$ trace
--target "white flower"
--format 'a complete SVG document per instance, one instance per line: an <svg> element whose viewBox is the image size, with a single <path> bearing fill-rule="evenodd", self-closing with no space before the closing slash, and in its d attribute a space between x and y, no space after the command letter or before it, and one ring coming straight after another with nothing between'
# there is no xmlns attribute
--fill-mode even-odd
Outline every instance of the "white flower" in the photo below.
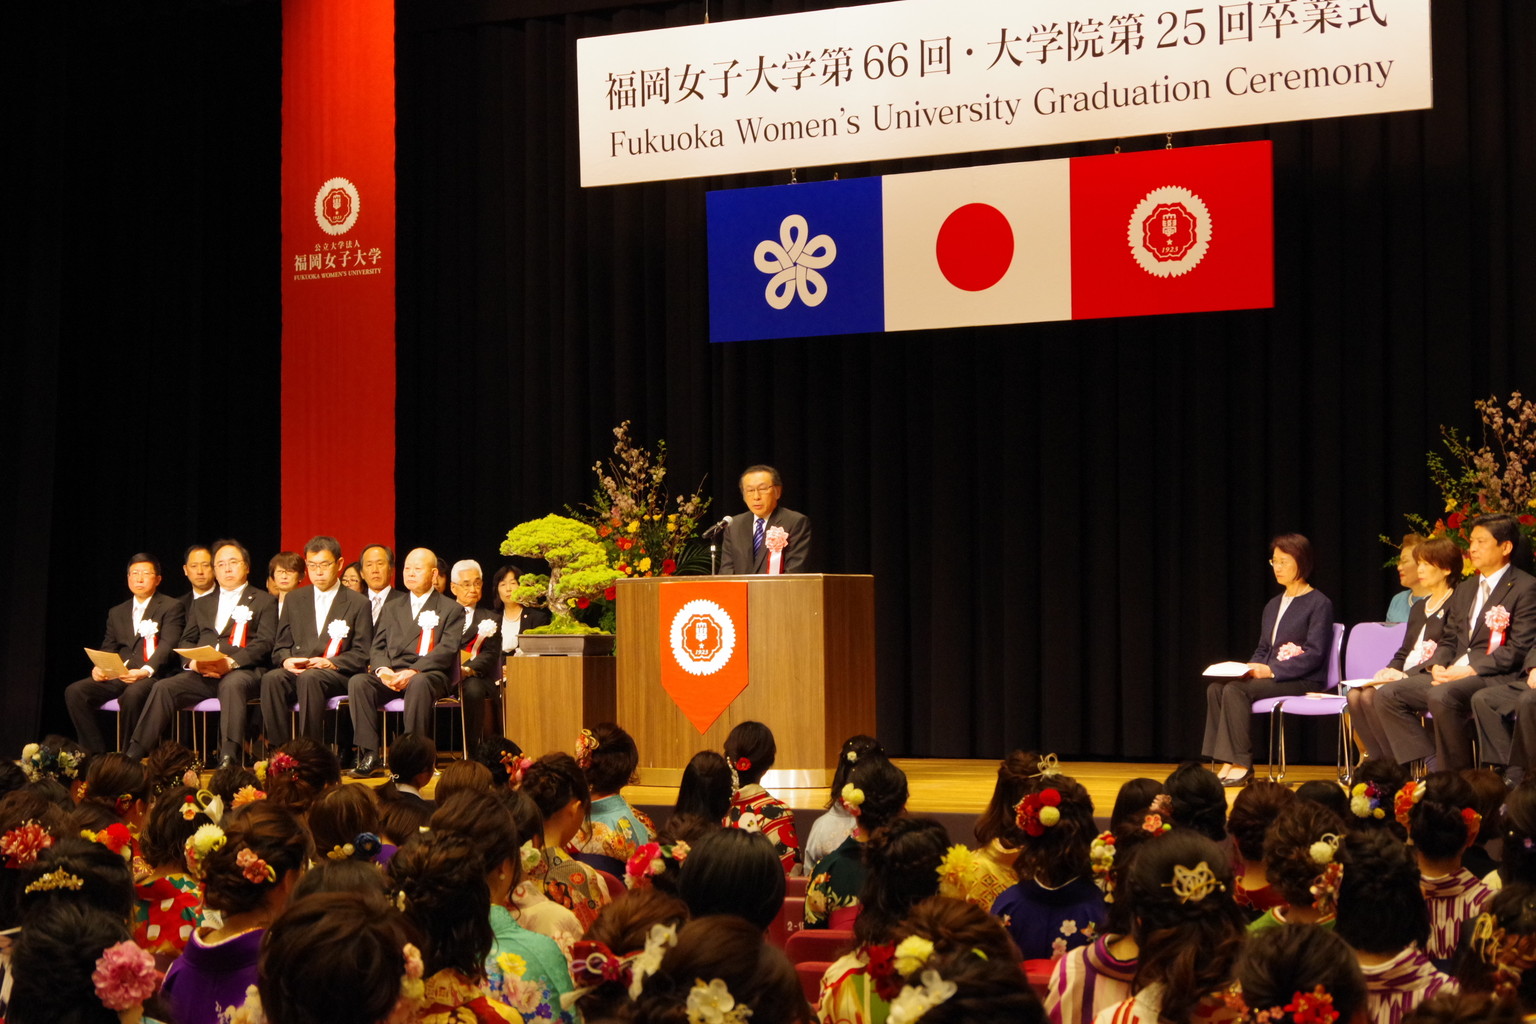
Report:
<svg viewBox="0 0 1536 1024"><path fill-rule="evenodd" d="M239 623L248 623L252 616L251 609L247 606L238 604L230 610L230 618Z"/></svg>
<svg viewBox="0 0 1536 1024"><path fill-rule="evenodd" d="M420 613L417 619L417 623L423 631L429 631L435 628L439 623L439 617L435 611L427 610Z"/></svg>
<svg viewBox="0 0 1536 1024"><path fill-rule="evenodd" d="M497 623L492 619L487 618L480 621L477 627L477 634L482 637L487 637L497 631L498 627Z"/></svg>
<svg viewBox="0 0 1536 1024"><path fill-rule="evenodd" d="M330 638L334 640L341 640L346 638L350 632L350 628L347 622L343 620L337 619L329 622L327 628L327 632Z"/></svg>
<svg viewBox="0 0 1536 1024"><path fill-rule="evenodd" d="M923 1016L928 1010L952 997L958 991L955 983L941 978L937 971L930 969L923 971L921 978L923 983L920 988L906 985L891 1004L887 1018L887 1024L912 1024Z"/></svg>
<svg viewBox="0 0 1536 1024"><path fill-rule="evenodd" d="M141 637L148 638L156 636L159 630L158 624L155 620L141 619L136 628L136 634Z"/></svg>
<svg viewBox="0 0 1536 1024"><path fill-rule="evenodd" d="M40 752L40 746L36 743L30 743L24 746L21 757L25 760L31 760L37 757Z"/></svg>
<svg viewBox="0 0 1536 1024"><path fill-rule="evenodd" d="M631 999L637 999L642 992L644 982L659 966L667 950L677 943L677 929L675 925L654 924L651 928L646 943L644 951L634 958L631 965L631 980L629 991Z"/></svg>
<svg viewBox="0 0 1536 1024"><path fill-rule="evenodd" d="M696 982L689 994L686 1005L687 1018L690 1024L723 1024L727 1022L739 1022L752 1015L749 1007L737 1005L726 984L721 978L714 978L706 985L701 979Z"/></svg>
<svg viewBox="0 0 1536 1024"><path fill-rule="evenodd" d="M757 833L761 831L764 822L763 818L752 812L744 812L736 824L736 826L742 830L751 833Z"/></svg>

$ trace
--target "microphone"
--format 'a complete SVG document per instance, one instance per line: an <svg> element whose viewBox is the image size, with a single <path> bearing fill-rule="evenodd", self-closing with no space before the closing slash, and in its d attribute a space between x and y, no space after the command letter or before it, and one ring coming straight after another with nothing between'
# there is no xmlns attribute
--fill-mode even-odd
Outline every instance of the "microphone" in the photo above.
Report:
<svg viewBox="0 0 1536 1024"><path fill-rule="evenodd" d="M702 534L702 538L707 539L711 539L718 536L722 533L732 520L732 516L727 515L713 526L709 528Z"/></svg>

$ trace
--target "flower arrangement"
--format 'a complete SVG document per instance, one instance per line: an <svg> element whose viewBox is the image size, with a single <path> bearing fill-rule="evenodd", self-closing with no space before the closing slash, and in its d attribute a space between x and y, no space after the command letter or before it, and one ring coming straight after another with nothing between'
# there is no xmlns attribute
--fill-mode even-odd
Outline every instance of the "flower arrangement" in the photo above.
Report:
<svg viewBox="0 0 1536 1024"><path fill-rule="evenodd" d="M665 487L667 452L665 440L658 441L655 454L635 444L629 434L630 420L614 428L614 456L606 466L600 461L592 467L599 481L590 504L580 509L566 509L572 517L594 527L611 568L622 577L668 576L691 571L707 571L707 559L694 537L711 501L699 490L672 498ZM590 599L604 629L612 629L614 589L609 585L599 599Z"/></svg>
<svg viewBox="0 0 1536 1024"><path fill-rule="evenodd" d="M1415 512L1404 516L1417 533L1427 537L1447 537L1464 551L1469 548L1471 521L1482 514L1503 513L1515 516L1528 542L1536 543L1536 437L1536 402L1525 400L1518 389L1503 403L1495 396L1473 402L1482 423L1482 444L1474 449L1472 440L1453 427L1441 426L1441 435L1449 457L1432 452L1427 455L1429 478L1443 500L1443 514L1432 522ZM1464 574L1470 575L1474 570L1469 561L1464 567ZM1382 540L1395 548L1395 542L1384 536Z"/></svg>

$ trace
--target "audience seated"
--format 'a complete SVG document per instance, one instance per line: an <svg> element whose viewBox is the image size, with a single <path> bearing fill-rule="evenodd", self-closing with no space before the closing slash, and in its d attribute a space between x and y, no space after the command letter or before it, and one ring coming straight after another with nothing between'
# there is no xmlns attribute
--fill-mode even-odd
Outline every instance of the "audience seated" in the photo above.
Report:
<svg viewBox="0 0 1536 1024"><path fill-rule="evenodd" d="M535 838L541 845L542 856L529 874L542 888L549 899L573 912L584 928L589 927L602 907L612 898L602 880L591 867L573 858L566 848L578 832L590 809L590 791L584 774L573 757L564 753L551 753L540 758L524 773L521 788L537 805L543 820L543 833Z"/></svg>
<svg viewBox="0 0 1536 1024"><path fill-rule="evenodd" d="M1346 867L1347 854L1342 845L1346 830L1342 820L1324 805L1298 798L1281 811L1266 835L1263 852L1266 876L1280 899L1249 925L1250 931L1258 932L1288 923L1312 923L1332 927L1339 884Z"/></svg>
<svg viewBox="0 0 1536 1024"><path fill-rule="evenodd" d="M1397 815L1406 827L1421 870L1421 886L1430 912L1431 930L1426 952L1443 970L1449 966L1464 923L1480 914L1492 891L1461 864L1464 851L1475 843L1481 825L1473 789L1464 779L1452 772L1434 772L1423 782L1409 782L1398 792Z"/></svg>
<svg viewBox="0 0 1536 1024"><path fill-rule="evenodd" d="M1038 771L1039 757L1035 752L1014 751L999 764L994 788L986 808L976 821L973 832L977 845L974 870L964 898L984 910L989 910L1003 893L1019 881L1014 867L1022 844L1022 835L1016 822L1016 807L1025 794L1029 781Z"/></svg>
<svg viewBox="0 0 1536 1024"><path fill-rule="evenodd" d="M1237 994L1250 1021L1260 1014L1274 1024L1310 1024L1330 1013L1345 1021L1356 1021L1367 1005L1367 989L1362 973L1343 940L1326 930L1301 924L1287 924L1253 936L1245 945L1236 964Z"/></svg>
<svg viewBox="0 0 1536 1024"><path fill-rule="evenodd" d="M714 751L700 751L693 756L683 771L673 812L661 830L661 838L668 842L695 842L704 835L722 827L730 808L732 792L731 771L722 755Z"/></svg>
<svg viewBox="0 0 1536 1024"><path fill-rule="evenodd" d="M1235 886L1234 899L1252 920L1273 907L1283 904L1285 900L1267 876L1264 858L1265 837L1274 821L1296 798L1296 794L1282 784L1265 781L1253 781L1239 791L1227 819L1227 830L1232 839Z"/></svg>
<svg viewBox="0 0 1536 1024"><path fill-rule="evenodd" d="M633 780L640 759L635 743L628 732L612 722L602 722L590 731L584 730L578 741L578 764L585 774L591 794L591 804L586 821L574 840L575 850L592 858L589 862L613 874L622 874L623 866L641 845L651 842L655 834L654 824L626 800L620 791ZM618 869L614 872L603 859Z"/></svg>
<svg viewBox="0 0 1536 1024"><path fill-rule="evenodd" d="M760 832L773 842L787 874L795 868L800 854L792 811L763 788L760 781L775 761L776 745L772 731L763 722L747 721L736 725L728 735L724 745L724 755L732 774L734 790L726 824L731 827Z"/></svg>
<svg viewBox="0 0 1536 1024"><path fill-rule="evenodd" d="M825 812L817 818L803 844L801 856L801 870L808 875L818 860L836 848L851 835L856 823L852 815L848 814L840 799L841 788L848 782L849 773L860 758L886 755L876 738L861 734L849 738L842 744L835 764Z"/></svg>
<svg viewBox="0 0 1536 1024"><path fill-rule="evenodd" d="M856 764L840 796L850 814L859 820L851 836L836 849L816 863L807 886L804 907L804 927L850 929L857 912L865 875L862 847L871 834L904 811L908 796L907 778L904 772L885 758L869 758ZM784 848L778 847L782 862Z"/></svg>
<svg viewBox="0 0 1536 1024"><path fill-rule="evenodd" d="M460 696L464 703L465 728L472 744L498 730L486 712L487 702L496 694L502 660L500 614L482 601L485 580L479 563L473 560L461 560L453 564L450 575L453 597L465 609L460 641Z"/></svg>

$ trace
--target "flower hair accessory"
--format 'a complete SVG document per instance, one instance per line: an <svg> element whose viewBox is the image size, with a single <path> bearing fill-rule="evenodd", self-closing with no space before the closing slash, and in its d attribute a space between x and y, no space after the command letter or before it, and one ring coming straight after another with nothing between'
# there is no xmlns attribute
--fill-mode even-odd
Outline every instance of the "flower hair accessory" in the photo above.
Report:
<svg viewBox="0 0 1536 1024"><path fill-rule="evenodd" d="M103 846L119 854L126 861L131 862L134 855L134 842L132 833L125 823L116 822L98 831L82 830L81 836L89 841Z"/></svg>
<svg viewBox="0 0 1536 1024"><path fill-rule="evenodd" d="M1173 866L1173 880L1162 885L1171 889L1180 904L1200 901L1214 891L1225 891L1225 885L1217 879L1206 861L1202 860L1192 869L1177 864Z"/></svg>
<svg viewBox="0 0 1536 1024"><path fill-rule="evenodd" d="M687 998L686 1011L688 1024L738 1024L747 1020L753 1012L745 1004L737 1004L723 979L716 978L707 983L697 978Z"/></svg>
<svg viewBox="0 0 1536 1024"><path fill-rule="evenodd" d="M677 926L657 923L652 925L642 952L631 959L631 972L628 993L632 1000L638 998L642 990L645 979L656 971L668 949L676 945L677 939Z"/></svg>
<svg viewBox="0 0 1536 1024"><path fill-rule="evenodd" d="M936 970L929 969L922 971L920 988L906 984L891 1003L886 1024L913 1024L929 1010L953 997L958 990L954 982L942 978Z"/></svg>
<svg viewBox="0 0 1536 1024"><path fill-rule="evenodd" d="M1313 901L1314 908L1325 917L1334 914L1337 908L1337 898L1343 876L1343 865L1335 861L1328 863L1309 888Z"/></svg>
<svg viewBox="0 0 1536 1024"><path fill-rule="evenodd" d="M1482 817L1480 813L1473 808L1468 807L1461 810L1461 814L1469 840L1474 842L1481 828Z"/></svg>
<svg viewBox="0 0 1536 1024"><path fill-rule="evenodd" d="M56 870L40 876L25 887L24 894L52 891L62 889L77 891L83 888L84 882L81 878L62 869Z"/></svg>
<svg viewBox="0 0 1536 1024"><path fill-rule="evenodd" d="M26 868L35 863L40 852L52 846L54 841L53 836L34 820L29 819L6 833L0 840L0 854L4 854L4 866L12 868Z"/></svg>
<svg viewBox="0 0 1536 1024"><path fill-rule="evenodd" d="M1421 802L1426 788L1424 783L1416 780L1410 780L1403 785L1396 795L1394 802L1395 820L1406 828L1409 823L1409 817L1413 806Z"/></svg>
<svg viewBox="0 0 1536 1024"><path fill-rule="evenodd" d="M267 760L259 760L252 765L252 770L260 783L265 784L268 778L268 770L269 764Z"/></svg>
<svg viewBox="0 0 1536 1024"><path fill-rule="evenodd" d="M584 771L591 767L592 754L598 748L598 741L590 729L583 729L576 742L576 760L579 767Z"/></svg>
<svg viewBox="0 0 1536 1024"><path fill-rule="evenodd" d="M631 978L631 968L626 958L615 955L605 943L593 940L583 940L575 943L571 950L571 972L574 989L561 995L561 1008L569 1012L579 999L606 983L616 983L627 987Z"/></svg>
<svg viewBox="0 0 1536 1024"><path fill-rule="evenodd" d="M1471 947L1483 963L1494 969L1495 992L1501 998L1515 995L1524 972L1536 964L1536 932L1510 936L1494 914L1485 911L1476 919L1471 938Z"/></svg>
<svg viewBox="0 0 1536 1024"><path fill-rule="evenodd" d="M940 894L964 899L978 878L980 867L976 855L967 847L960 843L949 847L936 870L940 881Z"/></svg>
<svg viewBox="0 0 1536 1024"><path fill-rule="evenodd" d="M1112 832L1106 831L1095 837L1090 844L1090 865L1095 882L1103 889L1108 890L1108 877L1114 863L1116 839Z"/></svg>
<svg viewBox="0 0 1536 1024"><path fill-rule="evenodd" d="M1334 862L1341 840L1337 834L1327 832L1309 846L1309 855L1312 862L1320 866L1325 866Z"/></svg>
<svg viewBox="0 0 1536 1024"><path fill-rule="evenodd" d="M1310 992L1295 992L1291 1001L1282 1009L1291 1015L1294 1024L1331 1024L1338 1019L1340 1013L1334 1008L1332 997L1322 985L1318 985Z"/></svg>
<svg viewBox="0 0 1536 1024"><path fill-rule="evenodd" d="M232 806L237 809L268 798L266 792L253 786L247 785L238 790L232 798Z"/></svg>
<svg viewBox="0 0 1536 1024"><path fill-rule="evenodd" d="M41 747L38 743L31 743L24 746L20 766L29 781L36 782L45 777L76 779L78 771L78 759L68 750Z"/></svg>
<svg viewBox="0 0 1536 1024"><path fill-rule="evenodd" d="M1034 837L1043 836L1046 828L1054 827L1060 820L1059 806L1061 801L1060 792L1054 788L1047 788L1036 794L1026 794L1015 807L1015 820L1018 827L1028 835Z"/></svg>
<svg viewBox="0 0 1536 1024"><path fill-rule="evenodd" d="M844 755L846 761L851 764L857 763L858 755L856 750L850 749Z"/></svg>
<svg viewBox="0 0 1536 1024"><path fill-rule="evenodd" d="M227 837L218 824L206 824L199 827L193 835L187 839L184 845L184 854L189 870L194 876L201 878L204 873L204 864L208 855L226 846Z"/></svg>
<svg viewBox="0 0 1536 1024"><path fill-rule="evenodd" d="M298 770L300 763L292 756L283 752L278 752L272 756L268 764L268 769L271 776L277 778Z"/></svg>
<svg viewBox="0 0 1536 1024"><path fill-rule="evenodd" d="M91 977L96 994L105 1008L119 1013L136 1008L157 991L163 975L155 969L153 956L133 942L123 941L108 947L97 960Z"/></svg>
<svg viewBox="0 0 1536 1024"><path fill-rule="evenodd" d="M928 963L934 952L934 944L928 939L919 935L909 935L895 947L893 957L893 966L898 975L909 976L916 974Z"/></svg>
<svg viewBox="0 0 1536 1024"><path fill-rule="evenodd" d="M275 869L258 855L254 850L248 847L240 849L236 858L236 864L241 870L244 877L250 882L257 885L275 882L277 878Z"/></svg>
<svg viewBox="0 0 1536 1024"><path fill-rule="evenodd" d="M746 772L751 770L752 766L752 762L750 758L743 756L737 758L734 763L734 767L740 772Z"/></svg>
<svg viewBox="0 0 1536 1024"><path fill-rule="evenodd" d="M1155 812L1149 812L1144 815L1140 826L1141 830L1153 835L1160 835L1172 830L1172 824L1164 820L1163 815Z"/></svg>
<svg viewBox="0 0 1536 1024"><path fill-rule="evenodd" d="M1148 811L1166 818L1172 817L1173 810L1171 797L1166 793L1159 793L1153 798L1148 807Z"/></svg>
<svg viewBox="0 0 1536 1024"><path fill-rule="evenodd" d="M414 944L406 943L402 949L403 968L400 983L399 996L386 1024L402 1024L414 1020L425 998L424 963L420 952Z"/></svg>
<svg viewBox="0 0 1536 1024"><path fill-rule="evenodd" d="M864 791L850 783L844 785L840 794L840 800L846 810L851 816L858 817L863 813L861 809L866 797Z"/></svg>
<svg viewBox="0 0 1536 1024"><path fill-rule="evenodd" d="M877 995L888 1003L899 994L902 979L896 972L894 964L895 946L891 943L865 946L865 956L867 960L867 974L871 979Z"/></svg>
<svg viewBox="0 0 1536 1024"><path fill-rule="evenodd" d="M515 754L509 750L503 750L499 756L501 762L507 770L509 784L515 788L519 786L528 769L532 767L534 763L533 759L521 754Z"/></svg>
<svg viewBox="0 0 1536 1024"><path fill-rule="evenodd" d="M1355 784L1351 791L1350 808L1355 816L1362 819L1370 818L1381 819L1385 817L1385 812L1381 805L1381 790L1375 782Z"/></svg>
<svg viewBox="0 0 1536 1024"><path fill-rule="evenodd" d="M1043 755L1037 761L1037 771L1027 778L1047 778L1063 774L1057 755L1052 753Z"/></svg>

